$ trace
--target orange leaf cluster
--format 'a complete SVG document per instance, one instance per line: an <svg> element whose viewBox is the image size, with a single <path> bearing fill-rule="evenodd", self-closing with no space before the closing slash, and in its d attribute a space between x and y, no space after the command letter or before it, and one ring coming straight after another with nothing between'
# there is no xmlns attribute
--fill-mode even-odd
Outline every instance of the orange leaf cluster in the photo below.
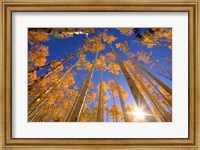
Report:
<svg viewBox="0 0 200 150"><path fill-rule="evenodd" d="M110 116L113 121L115 121L116 117L118 118L118 121L124 120L122 119L123 117L121 116L123 116L121 111L118 106L119 105L113 104L110 109Z"/></svg>
<svg viewBox="0 0 200 150"><path fill-rule="evenodd" d="M166 97L167 100L172 100L172 96L168 93L160 86L158 86L158 88L162 94Z"/></svg>
<svg viewBox="0 0 200 150"><path fill-rule="evenodd" d="M135 65L133 65L131 60L126 60L128 61L124 61L123 63L126 68L129 72L137 72Z"/></svg>
<svg viewBox="0 0 200 150"><path fill-rule="evenodd" d="M121 32L119 33L123 34L127 36L131 36L133 33L132 29L130 28L116 28Z"/></svg>
<svg viewBox="0 0 200 150"><path fill-rule="evenodd" d="M117 39L117 38L112 35L109 35L105 32L101 34L102 39L109 44L113 44L111 43Z"/></svg>
<svg viewBox="0 0 200 150"><path fill-rule="evenodd" d="M106 65L105 56L101 55L99 60L98 58L96 61L96 68L104 70L106 70L107 66Z"/></svg>
<svg viewBox="0 0 200 150"><path fill-rule="evenodd" d="M79 61L82 63L84 63L86 60L86 54L81 53L79 57Z"/></svg>
<svg viewBox="0 0 200 150"><path fill-rule="evenodd" d="M59 72L62 71L64 67L63 68L62 62L58 61L54 61L51 65L53 68L57 68L53 71L55 72Z"/></svg>
<svg viewBox="0 0 200 150"><path fill-rule="evenodd" d="M170 28L153 28L152 31L154 33L149 32L145 33L144 34L141 39L140 41L144 43L143 44L147 45L148 48L151 48L156 45L163 45L161 44L165 45L165 43L171 43L172 41L172 29ZM169 48L171 49L172 48L170 44L168 47Z"/></svg>
<svg viewBox="0 0 200 150"><path fill-rule="evenodd" d="M28 54L29 56L29 63L33 64L35 66L43 66L46 62L46 58L49 54L48 51L48 47L42 45L38 45L36 46L32 46L32 50L30 50Z"/></svg>
<svg viewBox="0 0 200 150"><path fill-rule="evenodd" d="M135 121L134 118L133 112L135 111L136 107L134 104L128 104L126 108L126 111L128 115L129 121L134 122Z"/></svg>
<svg viewBox="0 0 200 150"><path fill-rule="evenodd" d="M28 31L28 40L31 45L36 44L34 43L39 44L41 42L47 42L49 39L49 34L44 32L38 32L32 31Z"/></svg>
<svg viewBox="0 0 200 150"><path fill-rule="evenodd" d="M36 78L37 80L37 73L38 72L34 71L28 74L29 83L30 82L31 82L35 80Z"/></svg>
<svg viewBox="0 0 200 150"><path fill-rule="evenodd" d="M112 61L116 60L115 59L115 55L114 54L110 52L111 53L107 53L106 55L106 59L111 62Z"/></svg>
<svg viewBox="0 0 200 150"><path fill-rule="evenodd" d="M116 44L116 48L117 48L123 51L123 52L127 52L129 50L128 46L128 42L126 40L125 42L121 43L123 42L120 42Z"/></svg>
<svg viewBox="0 0 200 150"><path fill-rule="evenodd" d="M161 120L159 116L160 116L158 111L153 107L152 106L151 110L154 116L157 121L161 121Z"/></svg>
<svg viewBox="0 0 200 150"><path fill-rule="evenodd" d="M116 75L119 74L120 66L117 64L113 62L110 62L108 66L109 73L110 72L116 74Z"/></svg>
<svg viewBox="0 0 200 150"><path fill-rule="evenodd" d="M149 54L144 52L145 51L138 51L137 53L137 57L138 61L141 61L145 63L150 63L151 61L150 56L151 58L152 54L151 50Z"/></svg>
<svg viewBox="0 0 200 150"><path fill-rule="evenodd" d="M102 95L102 103L104 104L108 103L107 102L110 98L110 97L107 93L106 95Z"/></svg>
<svg viewBox="0 0 200 150"><path fill-rule="evenodd" d="M87 38L85 42L86 42L83 46L84 50L87 51L89 50L90 52L95 53L99 52L100 51L105 49L105 43L104 45L101 41L101 38L98 36L94 36L92 39L88 38Z"/></svg>
<svg viewBox="0 0 200 150"><path fill-rule="evenodd" d="M91 70L92 66L92 64L88 61L83 64L85 70Z"/></svg>
<svg viewBox="0 0 200 150"><path fill-rule="evenodd" d="M92 93L87 94L88 102L90 105L93 101L94 103L94 101L96 97L96 93L94 92L90 92Z"/></svg>

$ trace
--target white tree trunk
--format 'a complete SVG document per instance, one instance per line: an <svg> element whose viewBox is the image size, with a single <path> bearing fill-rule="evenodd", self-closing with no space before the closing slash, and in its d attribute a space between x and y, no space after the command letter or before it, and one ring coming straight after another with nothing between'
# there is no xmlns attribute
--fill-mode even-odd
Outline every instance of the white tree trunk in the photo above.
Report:
<svg viewBox="0 0 200 150"><path fill-rule="evenodd" d="M81 93L81 95L80 95L74 110L70 119L70 122L77 122L80 116L81 111L83 107L83 102L84 104L86 94L89 86L89 84L92 78L95 67L95 63L98 55L98 53L96 53L95 62L94 62L90 71L88 77L86 81L83 89Z"/></svg>
<svg viewBox="0 0 200 150"><path fill-rule="evenodd" d="M100 69L100 80L99 91L98 104L97 118L97 122L102 122L102 69Z"/></svg>
<svg viewBox="0 0 200 150"><path fill-rule="evenodd" d="M133 96L134 97L137 104L138 105L144 106L143 107L145 112L149 114L150 114L146 120L150 122L155 122L156 120L151 111L151 110L146 102L142 96L141 97L143 98L139 99L138 98L138 94L141 95L139 90L136 85L136 84L124 66L122 61L120 59L112 46L110 45L111 48L118 62L118 64L119 64L124 76L125 77L130 89Z"/></svg>
<svg viewBox="0 0 200 150"><path fill-rule="evenodd" d="M122 106L122 110L124 118L124 121L127 122L129 121L127 112L126 111L124 100L121 92L120 87L116 74L114 74L115 81L116 83L119 96L121 105Z"/></svg>
<svg viewBox="0 0 200 150"><path fill-rule="evenodd" d="M33 104L33 103L37 103L39 101L40 102L44 99L42 97L49 94L58 84L66 78L68 73L76 66L79 61L77 61L74 65L69 68L63 75L56 83L56 84L50 87L44 91L39 94L41 95L38 96L33 100L29 103L29 106Z"/></svg>
<svg viewBox="0 0 200 150"><path fill-rule="evenodd" d="M135 65L143 70L153 79L162 87L171 95L172 95L172 90L160 80L149 71L138 63L134 58L130 57L130 56L126 51L125 54L130 60L131 58L131 60Z"/></svg>
<svg viewBox="0 0 200 150"><path fill-rule="evenodd" d="M139 78L133 73L134 78L138 81L144 90L147 95L148 95L149 99L148 99L155 108L157 108L158 111L162 117L166 122L170 122L171 121L171 117L167 111L165 111L165 110L158 101L156 101L154 97L152 95L147 88Z"/></svg>

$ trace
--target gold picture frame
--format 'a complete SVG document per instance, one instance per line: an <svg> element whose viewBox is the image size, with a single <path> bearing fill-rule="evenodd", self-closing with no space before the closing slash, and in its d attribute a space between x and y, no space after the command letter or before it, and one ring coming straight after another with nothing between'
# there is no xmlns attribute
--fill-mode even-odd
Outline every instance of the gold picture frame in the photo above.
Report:
<svg viewBox="0 0 200 150"><path fill-rule="evenodd" d="M180 1L176 0L172 0L168 1L164 0L140 0L142 1L130 0L119 1L111 0L108 1L104 0L99 1L91 0L84 0L80 1L76 0L47 0L43 1L37 0L1 0L0 4L1 6L1 14L0 33L2 33L0 37L0 55L1 65L0 81L1 85L0 112L1 121L0 126L0 149L10 150L17 149L46 149L44 148L53 149L92 149L96 148L101 149L139 149L143 150L166 149L172 149L176 150L180 149L189 150L196 150L200 149L200 131L199 124L200 126L199 117L200 117L199 95L200 91L199 86L200 78L199 80L200 68L199 66L200 62L200 50L199 46L200 40L200 27L199 20L200 15L199 0L184 0ZM12 47L11 43L12 23L11 21L12 17L12 12L23 12L27 11L34 12L41 11L45 12L49 11L53 12L66 11L85 11L89 12L96 11L100 12L103 11L117 11L156 12L188 12L189 16L189 90L189 138L185 139L178 139L174 138L168 139L167 138L161 139L30 139L22 139L24 138L16 139L12 138L11 134L12 128L11 120L12 97L11 93L12 93L11 69L12 65L11 61L12 59L11 49Z"/></svg>

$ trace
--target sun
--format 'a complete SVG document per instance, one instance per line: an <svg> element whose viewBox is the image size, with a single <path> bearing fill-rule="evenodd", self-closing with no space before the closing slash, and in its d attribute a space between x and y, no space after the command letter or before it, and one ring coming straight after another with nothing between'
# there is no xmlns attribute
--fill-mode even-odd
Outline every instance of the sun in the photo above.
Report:
<svg viewBox="0 0 200 150"><path fill-rule="evenodd" d="M141 121L145 119L145 113L141 110L143 109L137 108L136 108L133 113L136 120Z"/></svg>

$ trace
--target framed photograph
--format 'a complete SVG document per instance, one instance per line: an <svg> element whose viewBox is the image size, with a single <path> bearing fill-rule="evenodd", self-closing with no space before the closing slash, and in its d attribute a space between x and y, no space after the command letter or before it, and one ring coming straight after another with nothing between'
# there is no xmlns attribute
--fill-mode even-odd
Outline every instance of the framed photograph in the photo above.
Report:
<svg viewBox="0 0 200 150"><path fill-rule="evenodd" d="M96 148L103 149L169 149L199 149L199 124L198 120L199 114L199 46L199 1L169 1L145 0L140 2L134 1L87 1L58 1L48 0L44 2L38 1L9 0L1 2L1 34L1 88L1 132L1 149L24 149L28 148L39 149L92 149Z"/></svg>

